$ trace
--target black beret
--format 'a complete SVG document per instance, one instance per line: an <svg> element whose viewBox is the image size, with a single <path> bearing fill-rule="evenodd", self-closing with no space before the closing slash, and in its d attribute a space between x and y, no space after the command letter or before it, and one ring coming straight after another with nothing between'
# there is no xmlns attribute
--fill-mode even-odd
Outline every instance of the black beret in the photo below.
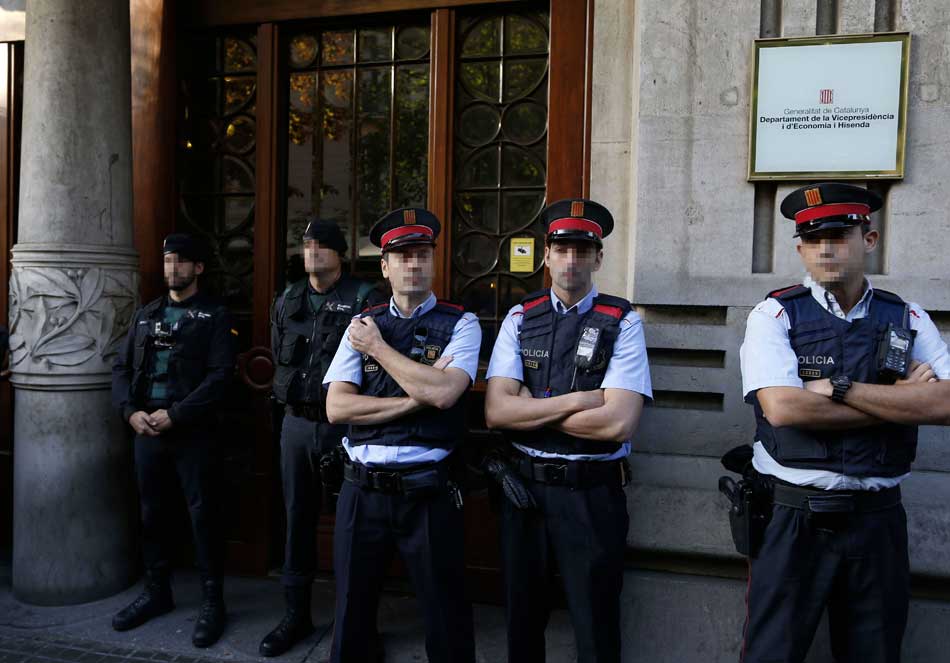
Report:
<svg viewBox="0 0 950 663"><path fill-rule="evenodd" d="M163 254L175 253L181 258L195 262L205 262L207 257L207 253L203 242L199 239L188 233L173 233L166 237L163 244Z"/></svg>
<svg viewBox="0 0 950 663"><path fill-rule="evenodd" d="M323 246L337 251L341 256L345 257L347 252L348 246L345 236L339 226L334 221L319 219L312 219L308 224L303 235L303 240L313 240L318 242Z"/></svg>
<svg viewBox="0 0 950 663"><path fill-rule="evenodd" d="M556 240L590 241L601 247L602 240L610 234L614 227L614 221L610 212L602 205L591 200L580 198L560 200L550 204L541 212L541 219L544 226L548 242Z"/></svg>
<svg viewBox="0 0 950 663"><path fill-rule="evenodd" d="M835 182L824 182L803 186L787 195L783 200L780 208L783 216L796 222L796 237L819 230L848 227L870 222L870 214L881 208L883 202L879 195L860 186Z"/></svg>
<svg viewBox="0 0 950 663"><path fill-rule="evenodd" d="M441 230L441 225L437 217L429 211L421 208L401 208L388 213L381 218L375 223L370 232L370 241L385 252L405 246L423 244L434 245Z"/></svg>

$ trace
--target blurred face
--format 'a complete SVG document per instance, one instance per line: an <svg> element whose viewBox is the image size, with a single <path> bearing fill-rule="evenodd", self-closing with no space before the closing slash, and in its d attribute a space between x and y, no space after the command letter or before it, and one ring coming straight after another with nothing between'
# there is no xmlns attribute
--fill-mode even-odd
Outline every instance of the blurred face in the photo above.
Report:
<svg viewBox="0 0 950 663"><path fill-rule="evenodd" d="M402 248L385 252L381 261L381 267L383 275L389 281L394 294L405 295L417 295L428 294L431 290L434 267L434 248L429 245L413 245Z"/></svg>
<svg viewBox="0 0 950 663"><path fill-rule="evenodd" d="M318 241L306 238L303 242L303 251L305 270L308 274L316 274L333 273L340 269L341 265L341 258L339 254L336 250L323 246Z"/></svg>
<svg viewBox="0 0 950 663"><path fill-rule="evenodd" d="M817 283L826 288L832 288L864 278L864 257L875 249L879 236L877 231L862 232L863 227L859 225L848 227L815 231L801 237L797 249L808 272Z"/></svg>
<svg viewBox="0 0 950 663"><path fill-rule="evenodd" d="M551 274L552 283L562 290L569 292L588 291L592 283L592 274L600 269L604 252L592 242L580 241L551 241L545 248L544 261Z"/></svg>
<svg viewBox="0 0 950 663"><path fill-rule="evenodd" d="M177 291L181 291L188 288L204 270L204 264L200 262L195 262L180 257L175 253L169 253L164 255L164 279L167 286L170 290Z"/></svg>

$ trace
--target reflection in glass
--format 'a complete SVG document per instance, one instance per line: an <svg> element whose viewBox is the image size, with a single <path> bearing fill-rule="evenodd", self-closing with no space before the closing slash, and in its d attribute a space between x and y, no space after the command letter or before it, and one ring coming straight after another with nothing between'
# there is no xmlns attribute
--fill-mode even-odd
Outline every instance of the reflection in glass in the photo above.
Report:
<svg viewBox="0 0 950 663"><path fill-rule="evenodd" d="M317 55L318 49L318 44L316 38L311 35L301 35L291 39L290 46L289 59L291 66L298 68L306 67L312 64Z"/></svg>
<svg viewBox="0 0 950 663"><path fill-rule="evenodd" d="M484 145L494 139L497 134L500 122L498 112L491 106L487 104L473 104L460 113L458 125L459 138L473 147Z"/></svg>
<svg viewBox="0 0 950 663"><path fill-rule="evenodd" d="M498 234L498 192L492 191L490 192L462 192L457 197L457 207L463 218L472 228L494 234Z"/></svg>
<svg viewBox="0 0 950 663"><path fill-rule="evenodd" d="M255 184L254 173L247 164L243 161L230 156L225 156L222 160L222 165L221 190L228 193L253 193Z"/></svg>
<svg viewBox="0 0 950 663"><path fill-rule="evenodd" d="M506 55L546 53L547 49L547 36L543 27L531 20L525 17L515 15L506 17L505 26L505 51Z"/></svg>
<svg viewBox="0 0 950 663"><path fill-rule="evenodd" d="M491 102L497 102L499 98L500 74L499 64L495 62L462 62L461 67L461 79L471 95L483 100Z"/></svg>
<svg viewBox="0 0 950 663"><path fill-rule="evenodd" d="M459 183L460 187L495 187L499 184L498 147L484 148L471 157L463 166Z"/></svg>
<svg viewBox="0 0 950 663"><path fill-rule="evenodd" d="M345 31L339 32L330 31L322 33L321 40L321 60L324 65L348 64L353 62L354 35L353 31Z"/></svg>
<svg viewBox="0 0 950 663"><path fill-rule="evenodd" d="M522 60L506 61L504 65L504 101L514 101L532 92L544 77L547 65L545 60L535 59L531 60Z"/></svg>
<svg viewBox="0 0 950 663"><path fill-rule="evenodd" d="M242 115L234 118L231 122L226 125L224 132L225 133L224 142L229 151L237 154L241 154L245 153L253 148L255 143L256 129L256 123L250 116Z"/></svg>
<svg viewBox="0 0 950 663"><path fill-rule="evenodd" d="M503 234L514 232L527 228L535 221L544 204L545 197L543 191L510 191L502 193L503 209L501 225L501 230Z"/></svg>
<svg viewBox="0 0 950 663"><path fill-rule="evenodd" d="M240 228L246 224L253 225L253 220L254 198L249 196L234 196L225 199L224 222L224 226L227 231L232 232ZM243 241L247 242L246 237Z"/></svg>
<svg viewBox="0 0 950 663"><path fill-rule="evenodd" d="M501 21L500 17L491 17L477 23L471 28L466 36L462 50L462 57L492 56L500 54L500 41L499 36Z"/></svg>
<svg viewBox="0 0 950 663"><path fill-rule="evenodd" d="M502 167L503 181L512 186L543 186L545 182L544 166L539 159L523 148L511 145L507 145L502 148Z"/></svg>
<svg viewBox="0 0 950 663"><path fill-rule="evenodd" d="M418 59L424 57L429 50L430 46L430 36L428 27L418 26L408 26L400 29L397 36L396 47L397 57L404 60L411 59Z"/></svg>
<svg viewBox="0 0 950 663"><path fill-rule="evenodd" d="M360 62L375 62L392 60L392 28L372 29L364 29L359 30L359 45L358 56Z"/></svg>
<svg viewBox="0 0 950 663"><path fill-rule="evenodd" d="M426 200L428 168L428 128L429 66L425 64L401 66L396 70L395 121L396 138L394 155L395 181L396 190L393 197L393 207L397 208L411 205L416 201Z"/></svg>
<svg viewBox="0 0 950 663"><path fill-rule="evenodd" d="M234 113L242 109L247 103L253 99L256 82L253 77L243 76L245 77L224 77L225 92L224 101L224 110L226 114Z"/></svg>
<svg viewBox="0 0 950 663"><path fill-rule="evenodd" d="M525 145L532 143L542 138L546 130L547 110L542 104L531 101L517 103L511 106L506 111L502 123L503 129L506 137L515 142Z"/></svg>

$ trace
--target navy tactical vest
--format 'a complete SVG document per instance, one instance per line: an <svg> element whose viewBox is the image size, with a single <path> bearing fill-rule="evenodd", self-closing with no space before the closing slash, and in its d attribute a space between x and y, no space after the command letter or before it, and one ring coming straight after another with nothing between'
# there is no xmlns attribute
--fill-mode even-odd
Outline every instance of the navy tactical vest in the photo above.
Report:
<svg viewBox="0 0 950 663"><path fill-rule="evenodd" d="M433 448L452 449L461 441L465 431L465 394L453 406L444 410L426 408L390 422L374 425L350 425L348 437L350 444L355 446L367 444L390 446L421 446ZM441 357L452 336L455 326L464 313L462 306L439 300L433 309L415 318L402 318L391 315L388 302L375 306L362 313L373 317L385 342L401 354L431 366ZM377 397L399 397L407 395L394 379L371 357L363 355L360 394Z"/></svg>
<svg viewBox="0 0 950 663"><path fill-rule="evenodd" d="M796 286L769 294L782 304L790 322L789 341L799 361L799 375L805 382L844 374L856 382L879 383L875 364L878 346L889 323L904 327L907 314L905 302L895 294L876 289L872 291L867 317L848 322L830 313L815 300L809 288ZM775 428L768 422L756 397L753 403L757 422L756 437L776 461L790 468L825 470L856 477L894 477L907 473L916 455L917 427L888 423L858 429L835 431L817 431L788 426Z"/></svg>
<svg viewBox="0 0 950 663"><path fill-rule="evenodd" d="M576 391L586 391L601 388L618 334L620 322L632 308L626 299L601 294L595 298L591 309L583 315L561 315L554 309L549 288L529 295L521 302L524 310L520 334L520 343L524 378L523 382L536 398L556 396ZM588 455L613 453L621 447L619 442L582 439L550 428L534 431L508 431L507 437L518 444L542 451L567 455ZM587 369L578 369L575 364L579 351L579 343L584 333L590 338L596 333L601 339Z"/></svg>
<svg viewBox="0 0 950 663"><path fill-rule="evenodd" d="M276 399L285 404L317 407L322 415L325 410L325 391L322 386L323 378L350 322L364 307L371 285L344 274L326 297L319 311L313 312L309 299L308 279L304 278L292 284L275 302L272 320L272 346L275 357L275 374L272 388Z"/></svg>

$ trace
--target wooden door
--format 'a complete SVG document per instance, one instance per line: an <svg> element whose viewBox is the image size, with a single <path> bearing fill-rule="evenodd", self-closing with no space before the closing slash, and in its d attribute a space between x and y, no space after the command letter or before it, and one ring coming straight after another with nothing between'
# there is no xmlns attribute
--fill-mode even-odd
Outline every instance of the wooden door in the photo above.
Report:
<svg viewBox="0 0 950 663"><path fill-rule="evenodd" d="M351 3L352 16L335 2L313 9L293 2L245 3L236 1L225 16L203 1L195 4L179 37L178 226L204 233L215 245L220 259L212 273L214 284L239 314L244 352L267 346L269 304L286 282L302 275L300 238L309 215L335 219L349 234L349 269L362 276L378 280L378 251L367 242L371 222L393 207L424 204L442 219L444 231L437 254L436 294L458 301L480 316L484 332L480 375L469 412L470 444L479 445L492 441L483 419L484 373L498 326L510 306L545 282L540 256L543 237L537 217L546 200L586 194L589 96L589 38L592 4L587 0L475 4L382 1L376 4L389 13L369 15L374 2ZM228 470L239 517L231 525L232 564L259 572L280 562L283 535L273 415L264 393L237 385L228 432L234 442ZM495 517L484 493L467 498L468 562L477 599L494 599L499 582ZM533 238L537 256L528 272L512 272L508 260L511 238ZM319 566L331 569L332 516L324 516L319 527ZM237 16L260 23L253 27L220 25Z"/></svg>

